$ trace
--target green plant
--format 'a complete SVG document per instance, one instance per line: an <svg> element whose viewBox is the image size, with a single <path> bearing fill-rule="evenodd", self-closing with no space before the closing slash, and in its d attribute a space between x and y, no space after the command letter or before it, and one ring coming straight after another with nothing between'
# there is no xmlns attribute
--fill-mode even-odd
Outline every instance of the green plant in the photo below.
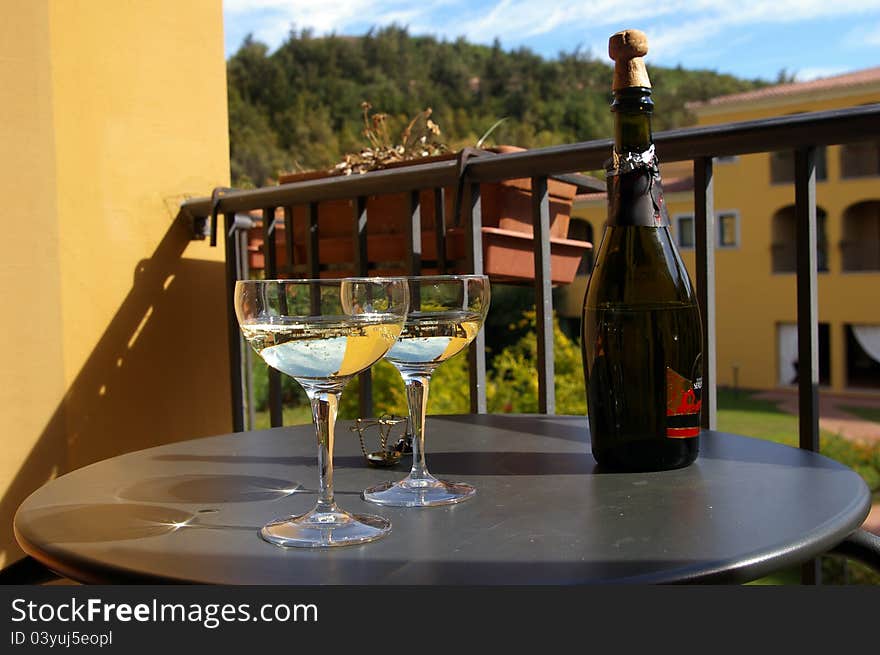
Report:
<svg viewBox="0 0 880 655"><path fill-rule="evenodd" d="M432 378L428 400L428 414L461 414L470 412L470 399L468 389L468 378L467 357L465 353L461 353L437 368ZM382 360L371 368L372 373L374 413L379 414L385 413L404 416L408 413L404 386L399 372L388 361ZM341 418L352 419L359 417L359 380L355 380L347 386L343 394L339 414Z"/></svg>
<svg viewBox="0 0 880 655"><path fill-rule="evenodd" d="M251 369L254 403L254 409L258 412L267 411L269 392L268 365L257 356L253 356ZM282 402L286 405L296 407L308 404L307 396L300 385L290 376L281 374Z"/></svg>
<svg viewBox="0 0 880 655"><path fill-rule="evenodd" d="M517 323L510 326L511 330L526 331L515 343L503 349L493 360L492 374L487 384L487 402L490 412L501 413L529 413L538 411L538 382L536 372L537 363L536 315L533 310L523 313L523 318ZM586 415L586 398L580 346L563 333L555 316L553 322L554 339L555 388L557 412L563 414Z"/></svg>

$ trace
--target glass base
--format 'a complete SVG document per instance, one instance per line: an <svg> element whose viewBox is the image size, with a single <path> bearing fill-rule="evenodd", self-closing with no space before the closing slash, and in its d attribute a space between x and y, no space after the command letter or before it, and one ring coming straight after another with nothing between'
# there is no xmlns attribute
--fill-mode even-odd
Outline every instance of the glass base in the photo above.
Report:
<svg viewBox="0 0 880 655"><path fill-rule="evenodd" d="M309 548L342 546L366 543L380 538L390 533L391 525L389 520L379 516L371 515L351 514L337 509L329 512L319 512L313 510L305 514L275 521L268 524L260 530L260 536L268 542L281 547L305 547Z"/></svg>
<svg viewBox="0 0 880 655"><path fill-rule="evenodd" d="M476 493L476 488L466 484L445 482L432 477L422 479L408 477L396 483L389 482L366 489L362 495L366 501L386 506L405 507L425 507L446 505L458 503L473 497Z"/></svg>

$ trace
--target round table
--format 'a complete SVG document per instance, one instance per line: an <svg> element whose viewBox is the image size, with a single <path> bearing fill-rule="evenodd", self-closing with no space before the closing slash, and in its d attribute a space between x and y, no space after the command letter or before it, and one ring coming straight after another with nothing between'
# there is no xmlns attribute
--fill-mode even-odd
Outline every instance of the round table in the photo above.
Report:
<svg viewBox="0 0 880 655"><path fill-rule="evenodd" d="M870 508L870 494L863 480L850 469L818 454L733 434L704 430L698 461L685 469L653 473L605 473L595 470L585 417L520 415L429 416L427 427L428 466L437 477L472 483L478 490L476 497L459 505L425 509L385 508L362 501L360 490L385 480L402 478L408 463L392 469L369 468L346 421L337 424L335 485L337 501L344 509L385 515L393 521L391 535L364 545L325 549L283 549L262 541L257 529L272 519L309 510L314 505L317 482L316 442L310 425L201 438L126 454L73 471L36 490L19 508L14 523L17 539L26 552L64 576L87 583L180 582L235 584L352 585L377 584L529 584L741 582L805 561L835 546L861 525Z"/></svg>

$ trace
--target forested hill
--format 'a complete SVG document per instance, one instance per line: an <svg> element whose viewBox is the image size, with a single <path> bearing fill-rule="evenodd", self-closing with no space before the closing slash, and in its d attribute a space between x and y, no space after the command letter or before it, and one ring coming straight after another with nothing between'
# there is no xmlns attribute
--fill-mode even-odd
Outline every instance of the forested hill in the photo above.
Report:
<svg viewBox="0 0 880 655"><path fill-rule="evenodd" d="M368 100L376 111L388 113L395 134L418 112L430 106L445 142L453 149L474 144L499 118L507 118L491 135L491 142L533 147L604 138L611 135L611 117L608 108L612 68L602 53L561 53L556 59L545 59L526 49L506 52L499 46L474 45L462 39L451 42L409 35L405 28L391 27L373 31L362 37L314 37L308 32L292 33L286 43L270 55L266 46L248 38L227 62L230 130L233 184L262 186L274 180L278 171L330 167L345 153L360 150L364 145L361 103ZM755 88L765 83L711 72L651 66L648 55L649 72L655 89L655 130L690 124L693 120L684 107L687 102Z"/></svg>

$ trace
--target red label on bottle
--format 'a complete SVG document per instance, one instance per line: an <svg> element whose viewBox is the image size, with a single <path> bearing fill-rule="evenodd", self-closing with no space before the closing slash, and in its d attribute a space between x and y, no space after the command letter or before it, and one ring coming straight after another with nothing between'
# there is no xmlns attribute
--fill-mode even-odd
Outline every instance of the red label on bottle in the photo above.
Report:
<svg viewBox="0 0 880 655"><path fill-rule="evenodd" d="M667 385L666 436L670 438L686 438L698 436L700 431L701 389L702 384L699 377L694 383L675 372L671 368L667 368Z"/></svg>

